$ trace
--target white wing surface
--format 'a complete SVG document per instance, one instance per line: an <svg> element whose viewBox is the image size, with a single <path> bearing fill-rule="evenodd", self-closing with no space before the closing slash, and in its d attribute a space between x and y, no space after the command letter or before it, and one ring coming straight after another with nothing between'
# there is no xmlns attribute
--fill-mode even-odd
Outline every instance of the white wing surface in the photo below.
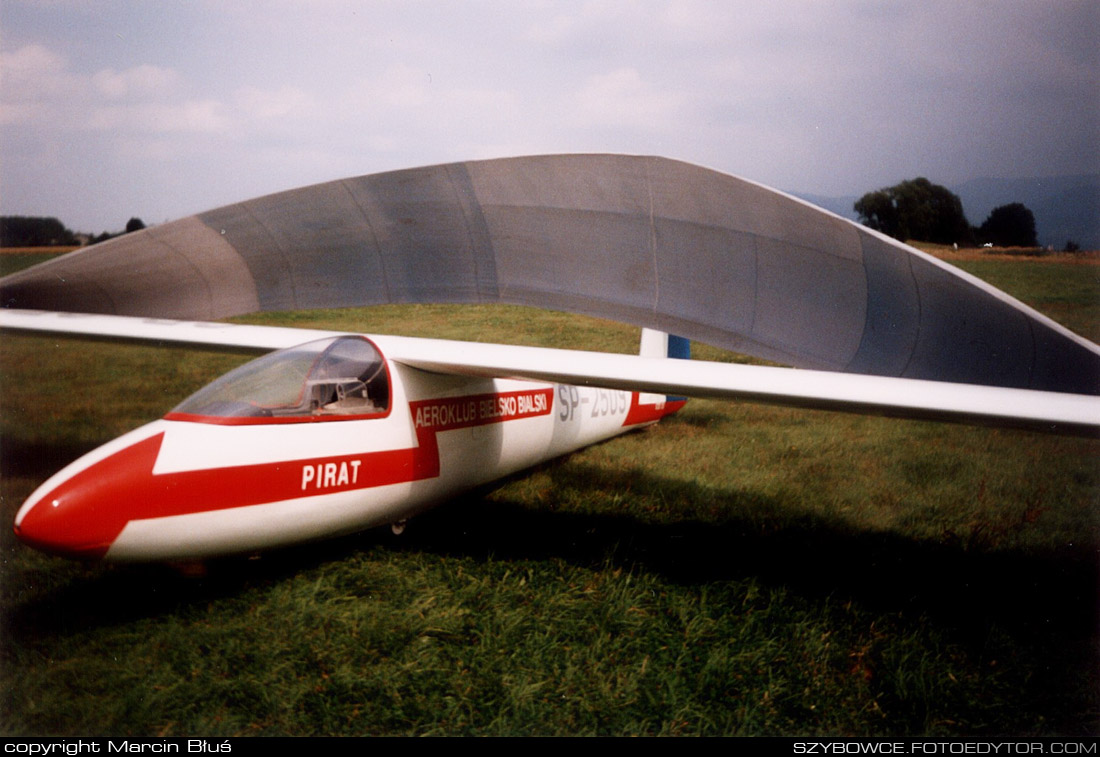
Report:
<svg viewBox="0 0 1100 757"><path fill-rule="evenodd" d="M1094 396L821 371L657 358L568 350L377 335L368 335L388 359L421 370L455 375L518 378L702 398L716 398L921 419L951 421L1093 436L1100 435L1100 398ZM344 332L99 315L81 315L0 309L0 329L218 349L265 351L284 348Z"/></svg>
<svg viewBox="0 0 1100 757"><path fill-rule="evenodd" d="M949 421L1090 436L1100 435L1100 398L1095 396L821 371L514 346L392 337L371 337L393 361L425 370L460 375L521 378L701 398L715 398L929 420Z"/></svg>

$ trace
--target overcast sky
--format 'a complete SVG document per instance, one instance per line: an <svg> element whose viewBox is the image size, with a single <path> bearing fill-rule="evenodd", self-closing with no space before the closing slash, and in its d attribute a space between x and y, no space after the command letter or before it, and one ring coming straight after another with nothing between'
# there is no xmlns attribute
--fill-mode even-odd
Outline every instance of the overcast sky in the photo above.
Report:
<svg viewBox="0 0 1100 757"><path fill-rule="evenodd" d="M53 215L78 231L120 230L132 215L157 223L253 196L336 178L440 162L523 154L592 151L655 154L684 159L790 191L833 195L856 194L920 175L945 185L985 176L1012 178L1100 172L1100 3L1090 0L758 1L697 0L556 2L482 1L228 0L4 0L0 10L0 214Z"/></svg>

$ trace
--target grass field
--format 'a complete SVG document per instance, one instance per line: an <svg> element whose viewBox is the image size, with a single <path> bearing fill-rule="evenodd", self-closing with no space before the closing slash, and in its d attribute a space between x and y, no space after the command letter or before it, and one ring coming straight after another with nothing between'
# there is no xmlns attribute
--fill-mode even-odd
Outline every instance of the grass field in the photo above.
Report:
<svg viewBox="0 0 1100 757"><path fill-rule="evenodd" d="M442 734L599 734L1080 735L1100 731L1100 640L1097 618L1100 566L1099 441L695 400L655 429L613 440L418 517L400 538L384 530L212 565L205 578L182 578L166 568L83 566L36 554L1 530L3 624L0 733L25 735ZM74 457L163 412L240 359L231 356L17 337L0 341L0 503L6 523L34 486ZM636 330L591 319L512 308L415 306L254 316L255 322L626 351L635 349ZM958 263L1094 339L1100 338L1100 266L1065 261L983 259ZM695 355L709 360L731 357L701 346Z"/></svg>

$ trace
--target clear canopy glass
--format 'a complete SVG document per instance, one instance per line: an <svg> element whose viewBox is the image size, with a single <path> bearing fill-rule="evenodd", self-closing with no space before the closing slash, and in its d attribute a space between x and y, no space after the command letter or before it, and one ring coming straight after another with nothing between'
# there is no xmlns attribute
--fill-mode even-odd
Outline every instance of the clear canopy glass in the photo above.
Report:
<svg viewBox="0 0 1100 757"><path fill-rule="evenodd" d="M250 362L226 374L187 399L173 410L172 414L218 417L257 417L361 416L385 413L389 403L388 377L382 356L370 341L362 337L345 336L326 339L275 352Z"/></svg>

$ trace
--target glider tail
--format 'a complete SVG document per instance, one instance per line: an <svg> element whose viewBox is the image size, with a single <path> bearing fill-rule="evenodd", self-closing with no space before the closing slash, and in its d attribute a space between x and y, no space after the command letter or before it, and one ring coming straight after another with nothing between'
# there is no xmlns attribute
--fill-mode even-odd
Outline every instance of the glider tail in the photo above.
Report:
<svg viewBox="0 0 1100 757"><path fill-rule="evenodd" d="M690 359L690 343L688 339L647 328L642 328L639 355L643 357Z"/></svg>
<svg viewBox="0 0 1100 757"><path fill-rule="evenodd" d="M643 357L685 359L690 359L690 341L686 338L647 328L643 328L641 334L639 355ZM668 395L664 397L665 403L676 403L677 410L686 401L685 397Z"/></svg>

